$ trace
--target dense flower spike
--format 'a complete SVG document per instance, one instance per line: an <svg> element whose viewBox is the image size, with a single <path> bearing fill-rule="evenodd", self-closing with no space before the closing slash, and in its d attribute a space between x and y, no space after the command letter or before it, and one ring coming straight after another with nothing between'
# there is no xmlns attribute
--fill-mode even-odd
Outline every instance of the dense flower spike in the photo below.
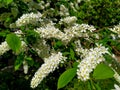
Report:
<svg viewBox="0 0 120 90"><path fill-rule="evenodd" d="M32 12L33 13L28 14L24 14L16 21L16 25L17 27L24 26L28 24L35 24L36 22L42 20L40 19L42 16L42 14L38 12L37 14L36 12L36 14Z"/></svg>
<svg viewBox="0 0 120 90"><path fill-rule="evenodd" d="M43 60L46 62L43 64L42 65L35 74L33 78L32 79L31 83L31 87L34 88L38 86L38 84L40 84L43 79L50 73L52 72L58 67L59 63L62 63L65 59L66 61L66 57L62 56L62 53L60 52L56 53L58 54L54 53L51 53L53 54L49 57L44 59L46 60Z"/></svg>
<svg viewBox="0 0 120 90"><path fill-rule="evenodd" d="M108 53L109 55L108 49L103 46L99 45L98 44L96 48L92 48L88 51L86 55L83 59L78 66L77 72L78 78L79 79L83 81L85 81L89 79L90 78L90 74L100 62L105 61L104 56L103 58L103 54Z"/></svg>
<svg viewBox="0 0 120 90"><path fill-rule="evenodd" d="M47 25L45 26L47 27L41 27L34 30L39 33L42 38L47 38L47 39L51 38L55 38L60 39L64 38L64 33L62 32L58 29L53 26L54 25L49 24Z"/></svg>
<svg viewBox="0 0 120 90"><path fill-rule="evenodd" d="M74 23L73 25L66 28L64 28L64 32L60 31L57 27L56 29L54 25L50 23L51 24L47 24L45 27L41 27L34 30L41 35L40 36L40 37L48 39L51 38L55 38L59 39L64 42L69 42L72 38L77 37L88 37L89 39L89 33L90 33L96 30L92 25L84 24L78 24ZM75 22L76 21L75 17L68 17L66 18L71 18L71 22ZM64 20L63 18L63 22L65 22L66 22L66 20L64 21Z"/></svg>
<svg viewBox="0 0 120 90"><path fill-rule="evenodd" d="M115 74L114 75L115 80L119 83L120 83L120 76L114 69Z"/></svg>

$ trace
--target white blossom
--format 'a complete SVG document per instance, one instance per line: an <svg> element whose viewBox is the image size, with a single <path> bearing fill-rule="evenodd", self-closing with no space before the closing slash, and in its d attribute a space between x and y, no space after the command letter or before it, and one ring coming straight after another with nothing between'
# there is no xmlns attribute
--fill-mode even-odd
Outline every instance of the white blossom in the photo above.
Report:
<svg viewBox="0 0 120 90"><path fill-rule="evenodd" d="M68 7L67 9L64 5L60 5L60 10L59 14L62 16L69 16L69 14Z"/></svg>
<svg viewBox="0 0 120 90"><path fill-rule="evenodd" d="M64 38L64 33L62 32L57 28L56 28L52 25L48 25L50 24L46 25L46 27L41 27L34 30L39 33L42 38L48 38L46 39L51 38L55 38L60 39Z"/></svg>
<svg viewBox="0 0 120 90"><path fill-rule="evenodd" d="M10 48L6 41L5 41L1 43L0 48L0 55L2 55L6 52L10 50Z"/></svg>
<svg viewBox="0 0 120 90"><path fill-rule="evenodd" d="M76 24L76 23L72 26L64 29L65 35L66 36L67 36L69 40L68 40L69 42L72 38L77 37L89 37L89 32L94 32L92 31L96 30L91 24L91 26L87 24Z"/></svg>
<svg viewBox="0 0 120 90"><path fill-rule="evenodd" d="M70 6L75 12L77 12L76 8L74 7L77 6L79 5L76 3L72 3L71 1ZM76 6L74 6L74 5L75 5Z"/></svg>
<svg viewBox="0 0 120 90"><path fill-rule="evenodd" d="M0 48L0 55L2 55L11 49L7 43L6 41L5 41L1 43ZM21 47L20 51L24 51L27 45L26 44L24 41L21 41Z"/></svg>
<svg viewBox="0 0 120 90"><path fill-rule="evenodd" d="M58 54L54 53L51 53L53 54L49 57L48 58L44 58L45 60L43 61L45 61L43 65L42 63L42 65L35 74L31 81L31 87L34 88L38 86L38 84L40 84L43 79L50 73L52 72L58 67L59 63L62 63L66 58L67 57L63 57L61 52L56 53Z"/></svg>
<svg viewBox="0 0 120 90"><path fill-rule="evenodd" d="M97 45L97 47L89 49L90 50L86 50L89 52L84 52L87 54L84 54L83 60L79 63L77 71L78 79L83 80L81 81L85 81L89 79L90 78L90 74L96 67L100 62L105 61L104 56L103 58L103 54L108 53L109 55L108 49L103 46L99 45Z"/></svg>
<svg viewBox="0 0 120 90"><path fill-rule="evenodd" d="M94 26L86 24L82 24L80 25L81 27L81 32L85 32L89 31L92 32L96 30L94 27Z"/></svg>
<svg viewBox="0 0 120 90"><path fill-rule="evenodd" d="M68 17L61 19L60 22L63 22L68 24L72 24L76 22L77 18L74 16L70 17L69 15Z"/></svg>
<svg viewBox="0 0 120 90"><path fill-rule="evenodd" d="M120 83L120 76L114 69L115 74L114 75L115 80Z"/></svg>
<svg viewBox="0 0 120 90"><path fill-rule="evenodd" d="M120 86L119 86L116 84L114 84L115 89L110 89L113 90L120 90Z"/></svg>
<svg viewBox="0 0 120 90"><path fill-rule="evenodd" d="M39 13L32 13L34 12L27 14L23 14L16 22L16 26L18 27L27 25L28 24L34 24L38 21L40 21L40 19L42 16L42 14L38 12Z"/></svg>
<svg viewBox="0 0 120 90"><path fill-rule="evenodd" d="M109 28L112 32L117 33L120 38L120 22L119 24L113 27L114 28Z"/></svg>
<svg viewBox="0 0 120 90"><path fill-rule="evenodd" d="M46 26L35 29L36 32L40 34L40 37L49 39L50 38L55 38L59 39L64 42L68 43L72 38L77 37L89 37L89 33L95 31L93 30L97 30L92 26L90 26L86 24L76 24L75 22L75 24L66 28L65 27L63 31L65 32L63 32L61 31L52 24L47 24Z"/></svg>
<svg viewBox="0 0 120 90"><path fill-rule="evenodd" d="M23 63L23 69L25 74L29 73L28 72L28 65L27 61L24 60Z"/></svg>

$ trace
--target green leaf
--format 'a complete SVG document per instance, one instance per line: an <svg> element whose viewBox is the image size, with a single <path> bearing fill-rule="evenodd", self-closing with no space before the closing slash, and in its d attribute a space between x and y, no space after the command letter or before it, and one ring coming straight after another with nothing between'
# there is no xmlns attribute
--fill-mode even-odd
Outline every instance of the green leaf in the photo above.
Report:
<svg viewBox="0 0 120 90"><path fill-rule="evenodd" d="M13 2L13 0L6 0L7 5Z"/></svg>
<svg viewBox="0 0 120 90"><path fill-rule="evenodd" d="M96 79L103 79L112 78L114 74L114 71L108 66L102 63L103 64L99 64L96 68L93 73L93 77Z"/></svg>
<svg viewBox="0 0 120 90"><path fill-rule="evenodd" d="M14 66L15 71L19 69L23 62L24 58L24 53L20 53L22 54L18 55L16 60Z"/></svg>
<svg viewBox="0 0 120 90"><path fill-rule="evenodd" d="M26 57L25 60L27 61L28 65L33 66L34 64L34 60L30 57Z"/></svg>
<svg viewBox="0 0 120 90"><path fill-rule="evenodd" d="M97 90L101 90L101 87L97 84L95 84L95 86Z"/></svg>
<svg viewBox="0 0 120 90"><path fill-rule="evenodd" d="M7 43L13 51L18 52L20 50L21 46L21 42L19 38L19 37L14 34L8 34L6 38L6 41Z"/></svg>
<svg viewBox="0 0 120 90"><path fill-rule="evenodd" d="M69 69L62 73L63 74L59 77L57 87L58 89L62 88L68 84L74 77L76 74L76 68L73 68Z"/></svg>
<svg viewBox="0 0 120 90"><path fill-rule="evenodd" d="M70 56L73 61L75 57L74 58L75 53L74 53L73 49L70 48Z"/></svg>
<svg viewBox="0 0 120 90"><path fill-rule="evenodd" d="M75 67L76 69L79 64L79 62L74 62L73 65L74 69Z"/></svg>
<svg viewBox="0 0 120 90"><path fill-rule="evenodd" d="M11 12L15 19L16 16L17 18L17 16L19 12L17 8L15 7L13 8L11 8Z"/></svg>

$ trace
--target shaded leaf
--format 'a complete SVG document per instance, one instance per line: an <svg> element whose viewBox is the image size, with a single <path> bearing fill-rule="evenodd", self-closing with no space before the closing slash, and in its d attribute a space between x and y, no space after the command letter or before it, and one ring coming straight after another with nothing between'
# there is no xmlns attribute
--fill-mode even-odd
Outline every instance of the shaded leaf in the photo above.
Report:
<svg viewBox="0 0 120 90"><path fill-rule="evenodd" d="M70 49L70 56L72 60L76 57L74 57L75 54L73 50L74 49Z"/></svg>

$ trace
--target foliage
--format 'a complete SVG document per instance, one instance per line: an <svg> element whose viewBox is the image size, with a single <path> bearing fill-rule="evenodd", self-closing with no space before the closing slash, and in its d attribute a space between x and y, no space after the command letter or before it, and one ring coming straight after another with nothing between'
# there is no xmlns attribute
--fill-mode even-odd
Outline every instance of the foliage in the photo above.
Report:
<svg viewBox="0 0 120 90"><path fill-rule="evenodd" d="M120 5L119 0L57 0L0 0L0 43L1 41L0 48L0 90L22 90L24 89L33 90L32 88L36 88L34 90L96 90L110 90L114 88L114 84L120 85L119 77L119 72L120 62L115 57L120 55L120 9ZM118 80L115 80L117 76ZM40 80L37 84L37 82L40 78ZM41 72L43 74L38 74Z"/></svg>
<svg viewBox="0 0 120 90"><path fill-rule="evenodd" d="M20 49L21 47L21 42L19 38L20 37L18 37L14 34L8 34L6 38L7 44L9 45L11 49L17 53Z"/></svg>
<svg viewBox="0 0 120 90"><path fill-rule="evenodd" d="M69 69L62 74L61 75L58 80L58 89L62 88L68 84L75 75L76 73L76 68L71 68L73 69Z"/></svg>
<svg viewBox="0 0 120 90"><path fill-rule="evenodd" d="M96 68L93 73L93 77L96 79L103 79L112 78L114 74L114 72L111 68L104 64L99 64ZM103 72L104 72L104 73L103 74Z"/></svg>

